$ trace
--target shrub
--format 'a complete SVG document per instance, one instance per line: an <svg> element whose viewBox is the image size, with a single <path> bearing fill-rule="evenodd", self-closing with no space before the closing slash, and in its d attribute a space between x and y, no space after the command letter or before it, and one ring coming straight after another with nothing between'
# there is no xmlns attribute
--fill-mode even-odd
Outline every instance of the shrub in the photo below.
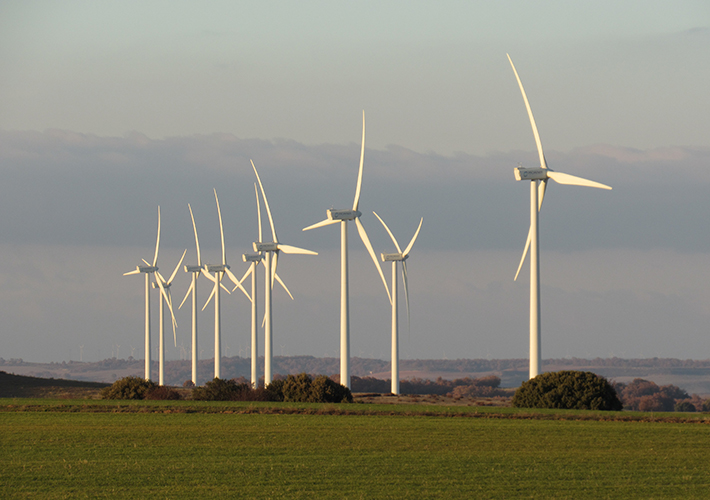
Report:
<svg viewBox="0 0 710 500"><path fill-rule="evenodd" d="M622 405L613 387L605 378L590 372L572 371L560 371L544 373L523 383L514 396L512 402L513 407L605 410L618 411L622 409Z"/></svg>
<svg viewBox="0 0 710 500"><path fill-rule="evenodd" d="M212 379L214 380L209 381L202 387L195 387L192 391L192 400L219 401L230 401L239 399L238 393L250 390L246 384L237 384L236 381L217 378Z"/></svg>
<svg viewBox="0 0 710 500"><path fill-rule="evenodd" d="M285 381L284 379L276 379L271 382L265 389L272 395L274 401L283 401L284 399L283 388Z"/></svg>
<svg viewBox="0 0 710 500"><path fill-rule="evenodd" d="M297 375L289 375L286 380L274 381L268 386L267 390L281 399L280 400L288 402L306 402L329 403L352 402L352 394L349 389L337 383L331 379L323 375L319 376L314 379L309 375L305 373Z"/></svg>
<svg viewBox="0 0 710 500"><path fill-rule="evenodd" d="M674 409L675 412L696 412L697 410L695 406L689 401L682 401L675 404Z"/></svg>
<svg viewBox="0 0 710 500"><path fill-rule="evenodd" d="M142 378L133 376L129 376L118 380L110 386L104 388L101 393L101 397L104 399L142 400L148 392L156 388L156 384L150 380L146 380Z"/></svg>
<svg viewBox="0 0 710 500"><path fill-rule="evenodd" d="M164 386L158 386L153 389L149 390L145 395L144 399L149 400L178 400L182 399L181 394L177 391L168 387Z"/></svg>
<svg viewBox="0 0 710 500"><path fill-rule="evenodd" d="M702 411L705 412L710 412L710 399L707 399L703 401L702 406Z"/></svg>
<svg viewBox="0 0 710 500"><path fill-rule="evenodd" d="M183 387L188 388L196 387L195 386L195 384L192 380L188 379L183 383Z"/></svg>

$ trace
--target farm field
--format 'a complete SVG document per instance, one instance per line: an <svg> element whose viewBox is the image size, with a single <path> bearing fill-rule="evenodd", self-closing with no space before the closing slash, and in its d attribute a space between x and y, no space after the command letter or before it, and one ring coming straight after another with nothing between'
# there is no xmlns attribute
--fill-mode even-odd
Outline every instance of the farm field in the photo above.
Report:
<svg viewBox="0 0 710 500"><path fill-rule="evenodd" d="M0 498L232 498L707 498L710 487L710 421L707 415L603 413L499 408L353 404L347 405L166 402L67 401L8 399L0 401Z"/></svg>

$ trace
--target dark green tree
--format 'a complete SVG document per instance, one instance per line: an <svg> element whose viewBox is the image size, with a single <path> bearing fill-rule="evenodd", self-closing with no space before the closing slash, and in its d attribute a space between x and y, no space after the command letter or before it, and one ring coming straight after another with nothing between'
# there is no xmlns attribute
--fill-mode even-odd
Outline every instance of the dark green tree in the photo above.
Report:
<svg viewBox="0 0 710 500"><path fill-rule="evenodd" d="M513 407L606 410L618 411L622 409L622 405L612 385L605 378L591 372L573 371L560 371L544 373L523 383L514 395L512 402Z"/></svg>

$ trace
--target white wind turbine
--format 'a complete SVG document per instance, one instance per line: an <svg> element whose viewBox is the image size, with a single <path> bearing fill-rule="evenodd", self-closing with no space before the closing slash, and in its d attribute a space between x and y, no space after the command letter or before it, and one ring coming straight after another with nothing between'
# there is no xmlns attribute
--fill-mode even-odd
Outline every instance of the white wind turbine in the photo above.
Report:
<svg viewBox="0 0 710 500"><path fill-rule="evenodd" d="M340 357L340 383L350 389L350 371L349 367L350 347L348 270L348 240L347 223L350 219L355 221L360 236L372 259L378 271L389 296L389 290L384 275L364 227L360 219L361 213L358 209L362 183L364 162L365 140L365 114L363 110L363 121L361 151L359 170L354 201L352 209L327 209L327 219L303 229L304 231L328 225L334 224L339 222L341 226L341 293L340 338L341 342Z"/></svg>
<svg viewBox="0 0 710 500"><path fill-rule="evenodd" d="M180 260L174 270L169 279L165 280L163 276L156 270L155 275L156 279L152 287L159 288L161 296L159 314L159 385L163 387L164 383L165 344L164 346L164 302L168 307L171 315L175 346L177 347L176 338L176 329L177 325L172 304L172 298L170 289L172 282L184 259L186 253L185 249Z"/></svg>
<svg viewBox="0 0 710 500"><path fill-rule="evenodd" d="M256 295L257 291L256 272L256 268L263 258L263 254L259 252L255 254L242 254L243 262L250 262L250 266L239 282L243 282L248 276L251 276L251 292L250 296L251 308L251 383L253 388L257 388L258 382L258 369L257 365L258 357L257 315L257 306ZM262 242L262 234L260 206L256 182L254 185L257 209L258 227L258 242Z"/></svg>
<svg viewBox="0 0 710 500"><path fill-rule="evenodd" d="M192 380L193 384L197 385L198 344L198 322L197 299L197 282L200 273L205 271L202 264L197 231L193 213L190 204L188 204L192 222L195 237L197 261L197 266L185 265L184 271L192 274L192 280L185 296L179 307L179 310L185 302L188 296L192 293L192 299L191 303L192 307Z"/></svg>
<svg viewBox="0 0 710 500"><path fill-rule="evenodd" d="M145 266L137 266L135 270L125 273L124 276L142 273L145 274L145 358L144 379L150 380L151 351L150 328L150 274L159 271L157 266L160 236L160 208L158 205L158 225L156 247L153 261L151 266L144 260Z"/></svg>
<svg viewBox="0 0 710 500"><path fill-rule="evenodd" d="M408 284L408 277L406 261L422 226L423 218L420 221L420 223L413 237L403 252L393 234L382 218L377 213L373 212L375 216L379 219L391 238L397 250L397 253L381 253L382 262L392 261L392 280L390 301L392 306L392 328L391 351L391 392L394 394L399 394L399 372L398 363L399 359L398 324L398 307L397 284L397 263L402 261L402 274L406 301L408 325L410 316Z"/></svg>
<svg viewBox="0 0 710 500"><path fill-rule="evenodd" d="M252 166L256 175L269 220L273 242L254 242L253 247L255 252L262 252L264 256L265 276L265 315L264 319L265 341L265 385L269 385L272 380L273 337L272 332L272 293L274 280L278 281L284 288L293 300L293 297L277 273L278 256L281 251L287 254L317 255L317 252L285 244L279 242L276 232L268 200L258 173L252 160ZM261 221L259 220L259 232L261 241Z"/></svg>
<svg viewBox="0 0 710 500"><path fill-rule="evenodd" d="M507 56L515 74L528 114L535 140L541 164L539 168L514 168L515 180L531 180L531 187L530 218L531 222L528 236L520 263L515 276L516 280L529 249L530 252L530 355L529 378L534 378L540 373L541 363L541 335L539 266L538 215L545 195L547 180L552 179L558 183L563 184L598 188L611 190L609 186L582 178L550 170L547 165L538 131L528 99L519 76L509 55Z"/></svg>
<svg viewBox="0 0 710 500"><path fill-rule="evenodd" d="M221 351L221 316L220 291L222 287L229 293L228 289L222 285L221 281L225 272L238 288L240 288L248 297L248 294L231 270L227 263L222 220L221 211L217 194L215 189L214 191L217 207L219 221L221 241L221 264L204 264L205 275L214 282L213 291L202 309L204 310L212 298L215 297L215 369L214 374L215 378L220 378L221 368L220 369Z"/></svg>

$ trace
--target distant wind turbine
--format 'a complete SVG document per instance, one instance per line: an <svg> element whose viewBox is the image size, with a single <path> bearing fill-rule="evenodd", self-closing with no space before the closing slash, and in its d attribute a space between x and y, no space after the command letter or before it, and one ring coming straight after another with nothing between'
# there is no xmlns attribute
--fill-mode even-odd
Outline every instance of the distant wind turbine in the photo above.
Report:
<svg viewBox="0 0 710 500"><path fill-rule="evenodd" d="M192 300L191 302L192 308L192 379L193 384L197 385L198 367L198 321L197 298L197 281L201 273L205 272L202 263L198 236L193 213L190 204L188 204L194 232L196 248L197 266L185 265L184 270L192 274L192 280L185 296L178 309L180 309L185 302L188 296L192 293Z"/></svg>
<svg viewBox="0 0 710 500"><path fill-rule="evenodd" d="M560 172L552 171L547 165L540 138L530 105L521 81L512 60L508 54L509 61L517 79L528 114L539 155L540 168L514 168L515 180L531 180L530 229L520 263L514 279L516 280L528 252L530 250L530 353L529 378L534 378L539 374L542 362L541 347L541 320L539 270L538 216L545 195L547 180L552 179L558 183L563 184L598 188L611 190L609 186Z"/></svg>
<svg viewBox="0 0 710 500"><path fill-rule="evenodd" d="M408 283L408 277L406 261L422 227L423 217L420 221L420 223L413 237L403 252L396 239L391 231L384 221L377 213L373 212L375 216L379 219L391 238L397 250L397 253L381 253L382 262L392 261L392 280L390 301L392 305L392 328L391 351L391 392L394 394L399 394L399 371L398 366L399 356L398 333L398 307L397 284L397 263L402 261L402 272L406 302L408 326L410 315Z"/></svg>
<svg viewBox="0 0 710 500"><path fill-rule="evenodd" d="M272 290L276 279L293 299L293 297L277 273L278 256L281 251L287 254L317 255L317 252L285 244L279 242L276 232L268 200L257 170L252 160L252 166L256 175L269 220L272 236L272 242L254 242L253 247L256 252L264 253L265 279L265 321L264 325L265 333L265 385L269 385L272 380L272 363L273 351L272 346L273 342L272 333ZM259 220L260 227L259 232L261 241L261 225Z"/></svg>
<svg viewBox="0 0 710 500"><path fill-rule="evenodd" d="M154 258L151 265L137 266L135 270L125 273L124 276L142 273L145 274L145 284L144 288L145 292L145 357L144 378L150 381L151 350L150 327L150 274L158 271L158 256L160 237L160 208L158 205L158 223L157 238Z"/></svg>
<svg viewBox="0 0 710 500"><path fill-rule="evenodd" d="M350 389L350 371L349 367L350 347L349 297L348 278L348 240L347 223L350 219L355 221L359 234L373 261L378 271L389 296L389 290L383 273L378 260L360 218L362 214L358 209L362 183L364 162L365 140L365 114L363 110L363 121L361 151L359 169L354 202L351 209L327 209L327 219L302 229L304 231L340 222L341 228L341 281L340 350L340 383Z"/></svg>
<svg viewBox="0 0 710 500"><path fill-rule="evenodd" d="M217 207L219 221L221 241L221 264L205 264L204 268L206 272L204 273L214 284L213 290L203 309L209 304L213 296L215 300L215 369L214 374L215 378L219 378L221 371L220 367L221 355L221 316L220 291L222 287L229 293L228 289L221 284L225 272L238 288L240 288L248 297L248 294L231 270L227 262L221 211L217 194L215 189L214 191Z"/></svg>
<svg viewBox="0 0 710 500"><path fill-rule="evenodd" d="M169 279L165 280L163 276L157 270L155 273L156 280L153 284L154 288L159 288L161 295L159 314L159 385L164 386L164 380L165 348L164 341L164 304L166 304L171 314L173 332L174 336L174 344L177 348L176 335L176 329L177 325L172 304L172 298L170 288L173 281L184 259L186 253L185 249L180 260L174 270Z"/></svg>

